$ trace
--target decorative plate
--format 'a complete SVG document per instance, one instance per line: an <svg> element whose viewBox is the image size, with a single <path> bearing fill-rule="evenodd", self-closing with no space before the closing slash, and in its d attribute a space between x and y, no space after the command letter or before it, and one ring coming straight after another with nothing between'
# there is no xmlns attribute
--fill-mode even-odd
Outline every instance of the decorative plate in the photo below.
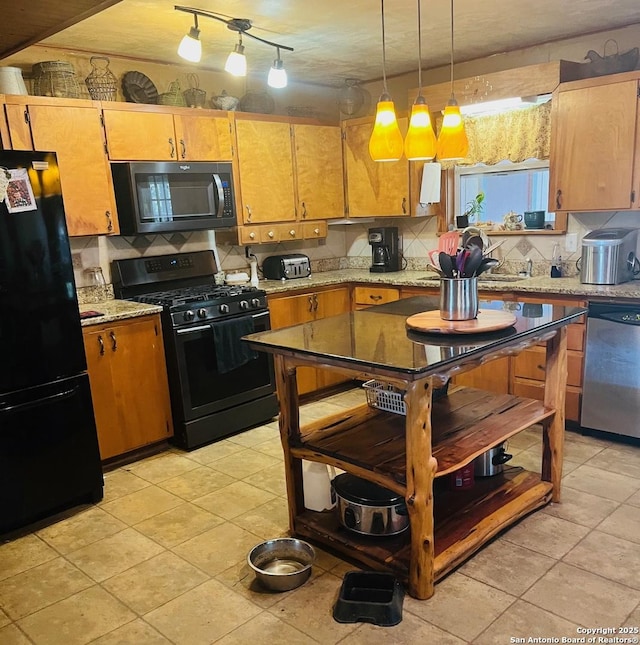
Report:
<svg viewBox="0 0 640 645"><path fill-rule="evenodd" d="M124 73L122 81L123 94L128 102L151 104L157 104L158 94L157 89L151 80L145 75L136 71Z"/></svg>

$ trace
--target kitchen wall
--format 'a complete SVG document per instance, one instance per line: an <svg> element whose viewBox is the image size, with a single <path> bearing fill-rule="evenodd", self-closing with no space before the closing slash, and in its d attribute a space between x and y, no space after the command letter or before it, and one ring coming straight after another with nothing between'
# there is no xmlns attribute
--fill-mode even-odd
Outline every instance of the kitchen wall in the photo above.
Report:
<svg viewBox="0 0 640 645"><path fill-rule="evenodd" d="M434 218L400 218L352 225L330 226L326 241L297 242L275 245L262 245L251 248L261 261L267 255L284 252L304 252L311 257L315 270L345 267L368 267L370 260L370 248L367 242L367 229L372 226L390 225L399 227L403 243L403 251L409 268L423 268L427 250L437 247L436 223ZM566 274L575 274L575 262L580 254L580 240L589 231L602 226L627 226L636 227L640 213L594 213L569 215L568 231L578 236L577 252L569 253L564 250L564 236L544 235L504 236L504 244L495 254L505 259L505 269L516 270L523 267L528 257L534 262L534 274L547 274L554 245L561 244ZM506 69L559 59L581 61L590 48L602 53L605 41L612 37L616 42L621 53L640 43L640 25L632 25L621 29L569 40L549 43L538 47L511 51L488 58L458 63L455 67L455 78L472 77ZM205 233L196 232L182 235L126 238L122 237L77 238L72 241L78 286L86 285L85 268L101 264L106 277L110 279L109 262L117 258L211 248L212 236ZM303 113L336 122L340 115L337 108L337 89L292 83L289 88L278 93L270 91L276 103L275 114ZM109 66L118 78L126 71L141 70L152 79L160 92L167 91L170 82L178 79L184 87L188 87L191 67L179 67L115 58ZM88 55L33 46L3 61L6 65L17 65L23 69L28 83L31 64L45 60L66 60L73 63L79 79L84 79L91 70ZM237 80L224 73L203 72L198 74L199 86L207 91L209 98L225 89L229 94L241 96L249 89L264 89L256 79ZM219 232L217 238L223 269L229 271L248 269L243 248L233 244L228 233ZM399 110L407 109L407 95L416 85L416 75L412 73L389 79L389 88ZM448 81L449 67L425 70L425 85ZM381 89L381 82L375 81L362 85L372 95L371 110L375 109L375 100ZM503 238L492 236L491 240L496 241Z"/></svg>

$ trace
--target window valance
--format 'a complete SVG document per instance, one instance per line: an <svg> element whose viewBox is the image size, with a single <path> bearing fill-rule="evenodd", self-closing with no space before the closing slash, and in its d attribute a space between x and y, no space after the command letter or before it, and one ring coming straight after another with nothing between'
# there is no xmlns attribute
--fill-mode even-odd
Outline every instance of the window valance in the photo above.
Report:
<svg viewBox="0 0 640 645"><path fill-rule="evenodd" d="M528 108L507 111L497 114L465 118L465 124L469 145L469 152L467 157L457 165L473 165L479 163L492 165L504 160L515 162L521 162L532 158L544 160L549 158L550 150L551 112L551 101ZM455 164L442 164L449 168Z"/></svg>

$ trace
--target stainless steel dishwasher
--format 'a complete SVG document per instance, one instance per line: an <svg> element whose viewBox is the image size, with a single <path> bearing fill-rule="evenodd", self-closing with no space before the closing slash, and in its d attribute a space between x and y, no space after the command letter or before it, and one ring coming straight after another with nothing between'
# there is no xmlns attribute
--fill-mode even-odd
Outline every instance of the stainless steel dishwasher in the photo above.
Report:
<svg viewBox="0 0 640 645"><path fill-rule="evenodd" d="M583 393L581 413L581 426L632 437L640 437L640 304L590 304L588 312Z"/></svg>

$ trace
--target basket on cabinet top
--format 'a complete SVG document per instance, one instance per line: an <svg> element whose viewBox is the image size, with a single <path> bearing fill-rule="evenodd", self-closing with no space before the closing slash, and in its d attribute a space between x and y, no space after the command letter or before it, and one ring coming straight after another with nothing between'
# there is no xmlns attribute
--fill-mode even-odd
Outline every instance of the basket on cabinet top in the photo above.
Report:
<svg viewBox="0 0 640 645"><path fill-rule="evenodd" d="M92 100L112 101L116 100L117 79L108 67L110 62L107 57L95 56L90 58L90 63L93 69L86 78L85 82L90 96Z"/></svg>

